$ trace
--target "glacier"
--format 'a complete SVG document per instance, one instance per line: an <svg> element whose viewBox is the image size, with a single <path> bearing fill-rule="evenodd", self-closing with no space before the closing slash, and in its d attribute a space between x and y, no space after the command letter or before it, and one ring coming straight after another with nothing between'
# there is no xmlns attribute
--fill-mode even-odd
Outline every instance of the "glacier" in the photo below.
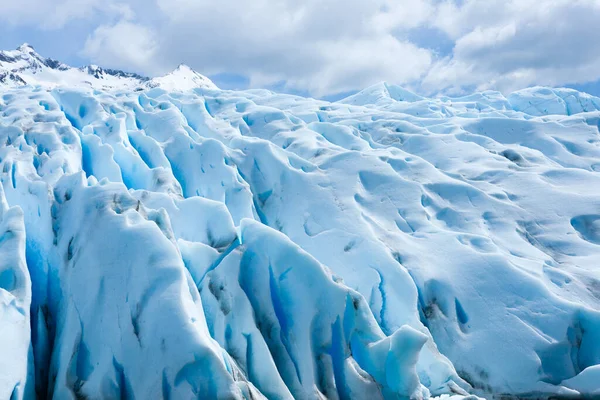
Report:
<svg viewBox="0 0 600 400"><path fill-rule="evenodd" d="M0 85L0 399L185 399L192 398L249 399L410 399L541 398L595 398L600 391L600 99L574 90L534 87L508 95L490 91L457 98L426 98L383 82L335 103L262 90L224 91L185 65L162 78L146 79L120 74L89 78L90 69L56 68L26 45L0 58L11 79Z"/></svg>

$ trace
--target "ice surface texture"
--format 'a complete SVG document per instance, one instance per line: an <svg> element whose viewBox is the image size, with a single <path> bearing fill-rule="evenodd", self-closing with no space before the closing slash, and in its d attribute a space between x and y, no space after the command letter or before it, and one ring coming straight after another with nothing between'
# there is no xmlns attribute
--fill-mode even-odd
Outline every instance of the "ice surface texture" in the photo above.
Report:
<svg viewBox="0 0 600 400"><path fill-rule="evenodd" d="M505 97L492 91L457 99L427 99L382 83L335 104L265 91L221 91L213 87L184 92L155 90L110 92L81 88L0 88L0 254L0 399L129 399L247 398L292 399L391 399L486 395L591 397L598 394L600 350L600 100L574 91L534 88ZM173 91L195 79L192 71L180 67L181 80L165 82Z"/></svg>

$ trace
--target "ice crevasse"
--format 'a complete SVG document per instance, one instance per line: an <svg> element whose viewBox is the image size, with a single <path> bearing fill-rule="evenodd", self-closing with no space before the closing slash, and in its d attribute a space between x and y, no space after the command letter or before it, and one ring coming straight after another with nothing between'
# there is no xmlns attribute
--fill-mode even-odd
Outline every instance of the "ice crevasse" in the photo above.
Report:
<svg viewBox="0 0 600 400"><path fill-rule="evenodd" d="M599 396L600 372L600 100L574 91L536 88L506 96L491 91L457 99L420 97L393 85L381 83L335 104L262 90L224 91L210 87L174 93L158 88L136 92L67 88L46 89L29 87L0 89L0 399L185 399L192 398L249 399L410 399L512 396L581 398Z"/></svg>

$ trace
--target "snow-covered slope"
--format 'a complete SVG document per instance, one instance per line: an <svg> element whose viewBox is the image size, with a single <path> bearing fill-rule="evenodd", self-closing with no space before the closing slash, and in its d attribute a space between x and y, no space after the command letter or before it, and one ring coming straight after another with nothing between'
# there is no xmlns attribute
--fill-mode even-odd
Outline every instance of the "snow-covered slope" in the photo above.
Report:
<svg viewBox="0 0 600 400"><path fill-rule="evenodd" d="M184 91L193 88L211 89L215 90L218 89L215 84L206 77L198 73L186 65L181 64L172 72L164 76L154 78L145 83L143 87L150 88L160 88L169 91Z"/></svg>
<svg viewBox="0 0 600 400"><path fill-rule="evenodd" d="M74 68L58 61L40 56L29 44L24 44L12 51L0 51L0 85L13 87L26 85L48 89L64 86L73 87L89 87L99 90L111 91L128 90L141 90L158 87L171 91L185 91L197 88L218 89L209 79L185 66L180 66L172 72L163 76L151 79L137 74L103 68L93 65L80 68Z"/></svg>
<svg viewBox="0 0 600 400"><path fill-rule="evenodd" d="M599 99L569 90L536 88L505 96L489 91L458 99L427 99L390 84L379 84L336 104L266 91L221 91L182 67L152 90L152 81L100 90L82 87L0 87L0 399L123 398L418 399L436 396L593 397L600 394L600 119ZM187 91L190 79L198 88Z"/></svg>

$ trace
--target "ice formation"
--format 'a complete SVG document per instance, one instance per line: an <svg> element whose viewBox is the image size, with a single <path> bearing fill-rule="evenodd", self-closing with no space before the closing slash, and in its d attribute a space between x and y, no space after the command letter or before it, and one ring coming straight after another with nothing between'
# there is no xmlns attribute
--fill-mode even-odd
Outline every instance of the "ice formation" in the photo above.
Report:
<svg viewBox="0 0 600 400"><path fill-rule="evenodd" d="M88 85L0 85L0 399L131 399L244 398L293 399L392 399L461 398L470 396L594 397L600 395L600 99L573 90L534 88L510 94L484 92L461 98L423 98L391 84L379 84L335 104L262 90L222 91L201 75L184 67L152 86L125 85L102 89Z"/></svg>

